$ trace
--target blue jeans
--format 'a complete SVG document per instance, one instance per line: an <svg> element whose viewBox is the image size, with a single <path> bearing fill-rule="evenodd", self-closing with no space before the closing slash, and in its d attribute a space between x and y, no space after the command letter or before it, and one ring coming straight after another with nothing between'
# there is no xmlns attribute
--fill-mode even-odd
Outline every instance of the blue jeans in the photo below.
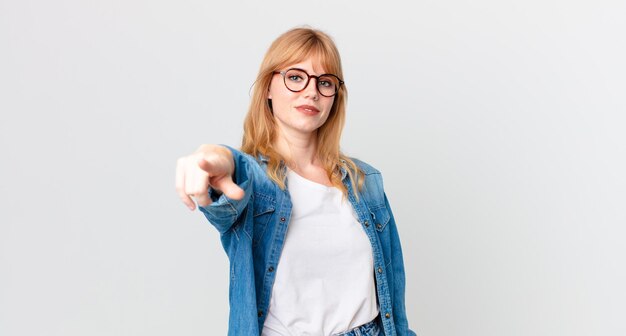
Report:
<svg viewBox="0 0 626 336"><path fill-rule="evenodd" d="M343 333L332 335L335 336L379 336L381 332L380 315L373 320L367 323L352 329Z"/></svg>

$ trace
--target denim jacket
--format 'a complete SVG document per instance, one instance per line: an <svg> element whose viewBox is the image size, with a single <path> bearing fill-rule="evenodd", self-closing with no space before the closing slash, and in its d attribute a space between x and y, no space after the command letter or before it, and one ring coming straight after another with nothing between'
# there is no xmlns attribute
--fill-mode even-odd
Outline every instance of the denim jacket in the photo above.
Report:
<svg viewBox="0 0 626 336"><path fill-rule="evenodd" d="M213 204L199 208L209 221L220 233L221 241L230 262L230 280L229 293L230 311L228 336L260 335L269 305L273 285L290 218L292 206L288 190L281 190L266 174L266 157L256 158L229 147L235 163L234 182L246 192L242 200L233 200L210 191ZM343 183L349 189L348 198L372 246L377 297L384 335L410 336L415 334L408 326L405 309L405 275L401 247L397 229L383 186L380 172L363 162L353 160L366 174L361 192L353 190L347 172L342 172Z"/></svg>

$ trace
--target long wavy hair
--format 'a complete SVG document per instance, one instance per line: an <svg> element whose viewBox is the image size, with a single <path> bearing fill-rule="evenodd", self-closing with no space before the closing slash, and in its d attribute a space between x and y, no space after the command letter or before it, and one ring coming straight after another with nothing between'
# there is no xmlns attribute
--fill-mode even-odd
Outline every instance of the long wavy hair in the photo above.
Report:
<svg viewBox="0 0 626 336"><path fill-rule="evenodd" d="M298 27L290 30L278 37L271 45L266 53L261 65L255 82L248 112L244 122L244 132L241 150L255 157L262 155L268 158L267 169L267 174L280 188L284 189L286 170L282 168L287 159L275 150L275 143L277 135L277 125L272 112L271 103L268 99L268 90L275 71L310 58L317 59L327 72L343 77L340 55L336 46L331 37L323 32L315 29L304 27ZM345 122L347 91L344 84L334 98L334 102L327 120L322 126L317 129L317 156L324 168L332 184L347 195L347 190L341 179L341 170L345 169L349 176L353 190L361 189L363 181L363 173L354 162L340 151L340 143L341 135Z"/></svg>

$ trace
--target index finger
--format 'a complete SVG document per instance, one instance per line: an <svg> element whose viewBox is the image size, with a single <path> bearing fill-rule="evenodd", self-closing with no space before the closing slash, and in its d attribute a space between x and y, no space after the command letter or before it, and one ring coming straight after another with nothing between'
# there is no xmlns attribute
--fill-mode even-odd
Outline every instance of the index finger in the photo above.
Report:
<svg viewBox="0 0 626 336"><path fill-rule="evenodd" d="M220 173L216 171L217 167L208 161L204 158L199 158L197 161L197 165L211 176L217 175Z"/></svg>
<svg viewBox="0 0 626 336"><path fill-rule="evenodd" d="M180 159L177 161L176 176L176 190L179 197L184 204L191 210L195 210L195 203L190 196L185 193L184 184L185 186L185 178L184 171L181 166L183 165L182 160L184 159Z"/></svg>

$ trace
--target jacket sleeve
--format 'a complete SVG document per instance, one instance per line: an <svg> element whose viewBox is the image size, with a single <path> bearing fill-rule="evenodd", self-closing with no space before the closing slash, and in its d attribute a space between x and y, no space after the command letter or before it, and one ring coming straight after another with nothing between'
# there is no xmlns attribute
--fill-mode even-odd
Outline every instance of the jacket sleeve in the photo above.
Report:
<svg viewBox="0 0 626 336"><path fill-rule="evenodd" d="M401 246L398 232L394 217L389 204L386 194L384 196L386 208L389 210L390 216L389 227L392 246L391 247L392 251L398 251L393 255L392 262L393 278L394 284L393 299L392 297L395 324L397 334L401 336L416 336L415 332L409 329L408 322L406 315L405 298L405 272Z"/></svg>
<svg viewBox="0 0 626 336"><path fill-rule="evenodd" d="M213 189L209 189L209 195L214 203L199 208L211 224L222 234L229 230L241 215L247 206L253 192L254 170L258 165L254 159L248 155L228 146L223 146L230 150L232 154L235 166L235 170L233 176L233 181L244 190L245 194L241 200L234 200L227 197L223 194L219 194Z"/></svg>

